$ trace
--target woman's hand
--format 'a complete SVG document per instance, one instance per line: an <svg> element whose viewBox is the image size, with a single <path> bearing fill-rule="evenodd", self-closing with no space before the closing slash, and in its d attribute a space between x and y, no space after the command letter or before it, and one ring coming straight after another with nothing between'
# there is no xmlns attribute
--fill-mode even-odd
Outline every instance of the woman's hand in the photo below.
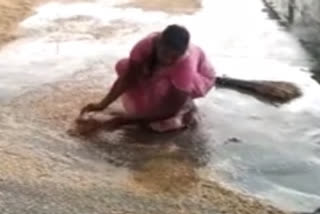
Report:
<svg viewBox="0 0 320 214"><path fill-rule="evenodd" d="M82 115L86 113L89 113L95 111L102 111L104 109L104 105L103 107L100 103L91 103L87 105L83 108L82 109L80 113L80 115Z"/></svg>

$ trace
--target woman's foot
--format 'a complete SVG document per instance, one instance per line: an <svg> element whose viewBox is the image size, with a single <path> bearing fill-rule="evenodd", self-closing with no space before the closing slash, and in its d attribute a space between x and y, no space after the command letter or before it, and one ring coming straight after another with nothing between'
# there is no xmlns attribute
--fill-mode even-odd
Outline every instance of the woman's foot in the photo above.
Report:
<svg viewBox="0 0 320 214"><path fill-rule="evenodd" d="M86 135L94 133L101 127L101 122L97 121L95 118L91 117L86 117L80 116L76 121L76 131L81 135Z"/></svg>
<svg viewBox="0 0 320 214"><path fill-rule="evenodd" d="M161 133L184 130L184 129L192 127L196 125L199 119L198 119L195 108L186 112L182 112L174 117L170 118L166 120L153 122L147 125L153 131L160 133Z"/></svg>
<svg viewBox="0 0 320 214"><path fill-rule="evenodd" d="M96 114L84 115L80 116L76 121L77 128L76 128L79 134L85 135L92 134L102 129L108 130L109 131L113 131L125 125L130 124L130 120L125 116L121 113L117 112L113 112L109 115Z"/></svg>

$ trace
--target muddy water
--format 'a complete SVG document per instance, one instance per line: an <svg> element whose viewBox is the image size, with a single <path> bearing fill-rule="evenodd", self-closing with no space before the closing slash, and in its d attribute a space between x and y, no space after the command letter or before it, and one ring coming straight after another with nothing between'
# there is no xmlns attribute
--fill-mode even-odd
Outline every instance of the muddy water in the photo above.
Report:
<svg viewBox="0 0 320 214"><path fill-rule="evenodd" d="M244 3L235 0L217 1L210 0L202 1L202 9L192 5L196 14L170 12L161 9L165 4L154 1L152 6L138 2L98 1L50 2L37 9L35 14L21 23L19 33L21 39L9 45L0 52L1 101L2 107L0 118L0 159L2 163L0 173L1 196L0 208L9 213L116 213L264 213L282 213L277 209L264 204L269 204L288 211L311 210L318 206L320 200L319 183L315 182L320 179L319 143L320 139L319 124L320 98L317 92L319 85L311 79L308 70L314 62L293 38L261 12L262 4L258 1L251 0ZM266 105L252 98L227 90L215 90L205 99L199 101L202 119L200 127L181 134L155 135L132 127L114 132L102 131L88 138L70 137L67 133L81 106L88 102L100 100L115 78L113 66L117 59L127 55L130 48L140 37L154 30L159 30L171 22L183 23L192 31L193 41L205 49L220 75L225 74L243 78L288 80L294 82L304 90L304 97L280 108ZM180 10L182 1L177 1L175 7ZM249 196L254 196L263 201L251 200ZM112 108L120 108L117 103ZM247 197L238 192L245 192Z"/></svg>

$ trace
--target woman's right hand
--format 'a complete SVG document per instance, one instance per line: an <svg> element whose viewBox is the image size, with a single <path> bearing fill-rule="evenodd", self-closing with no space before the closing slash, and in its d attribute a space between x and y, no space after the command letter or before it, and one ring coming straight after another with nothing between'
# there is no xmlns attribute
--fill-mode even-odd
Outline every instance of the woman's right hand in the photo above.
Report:
<svg viewBox="0 0 320 214"><path fill-rule="evenodd" d="M95 111L101 111L105 108L99 103L91 103L87 105L83 108L82 109L80 113L80 115L84 115L83 114Z"/></svg>

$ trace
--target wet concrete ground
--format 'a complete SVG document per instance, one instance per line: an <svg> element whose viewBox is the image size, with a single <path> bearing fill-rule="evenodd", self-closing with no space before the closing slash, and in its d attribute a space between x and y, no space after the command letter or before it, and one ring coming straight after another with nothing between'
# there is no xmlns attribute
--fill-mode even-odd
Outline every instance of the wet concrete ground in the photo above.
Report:
<svg viewBox="0 0 320 214"><path fill-rule="evenodd" d="M161 12L164 2L143 8L140 2L96 1L51 2L40 7L35 15L22 22L19 32L21 38L0 51L1 102L3 107L0 117L0 159L2 163L0 173L0 211L6 213L283 213L279 209L287 211L310 211L320 205L320 184L316 181L320 179L319 144L320 140L319 121L320 102L319 87L308 71L313 65L314 61L294 38L262 12L263 5L260 1L250 0L245 3L234 0L204 0L199 10L196 2L191 16L189 7L184 11L185 1L176 1L175 10ZM220 75L225 74L236 77L255 79L276 79L294 82L305 91L302 98L279 108L268 106L250 97L227 90L215 90L207 98L198 101L202 118L199 128L182 133L161 136L150 134L131 128L110 133L102 132L88 139L71 137L66 133L82 105L101 98L114 79L113 66L117 59L127 55L130 48L137 40L151 31L160 29L172 22L185 24L192 33L192 40L204 48Z"/></svg>

